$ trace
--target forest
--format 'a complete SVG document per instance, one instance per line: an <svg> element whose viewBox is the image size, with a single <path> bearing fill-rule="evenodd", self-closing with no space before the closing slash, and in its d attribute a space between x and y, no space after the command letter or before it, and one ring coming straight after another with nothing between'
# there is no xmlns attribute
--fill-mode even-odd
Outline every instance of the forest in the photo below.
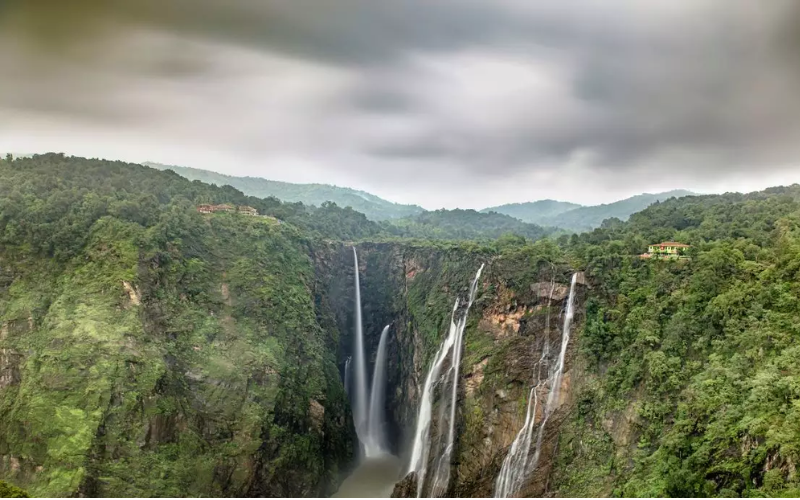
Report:
<svg viewBox="0 0 800 500"><path fill-rule="evenodd" d="M547 261L585 272L590 287L576 343L585 376L573 410L561 430L550 483L559 496L800 496L800 364L800 185L778 187L755 193L675 197L654 204L623 221L611 217L589 233L571 234L526 223L501 214L469 211L430 212L397 221L375 223L352 208L324 202L317 207L246 195L231 186L218 187L139 165L48 154L0 161L0 310L5 371L14 383L0 385L0 456L22 456L34 468L13 474L10 465L0 465L0 478L38 495L99 494L114 491L132 495L319 494L351 457L338 451L353 439L352 430L338 429L348 411L336 366L336 330L309 257L330 242L385 242L427 248L446 257L454 252L519 263ZM200 203L248 205L284 224L223 214L204 217L194 209ZM646 261L638 257L651 243L675 241L691 245L686 261ZM529 283L529 270L523 264L507 269L509 283ZM325 402L324 419L317 421L306 407L309 400ZM241 415L225 414L231 394L244 399ZM109 293L119 281L139 283L134 293ZM200 482L186 489L199 470L179 465L190 460L200 463ZM160 471L159 479L150 485L144 471ZM126 305L138 300L146 307L138 314ZM46 481L35 477L36 465L45 467ZM315 424L329 432L306 433ZM492 345L472 346L492 354ZM242 299L229 302L226 290ZM275 483L259 490L267 477Z"/></svg>

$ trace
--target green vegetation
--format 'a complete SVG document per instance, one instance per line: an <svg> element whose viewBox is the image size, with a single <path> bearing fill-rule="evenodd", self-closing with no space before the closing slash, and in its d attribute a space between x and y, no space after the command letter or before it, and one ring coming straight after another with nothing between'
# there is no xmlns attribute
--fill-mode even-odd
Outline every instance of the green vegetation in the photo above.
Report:
<svg viewBox="0 0 800 500"><path fill-rule="evenodd" d="M4 481L0 481L0 498L29 498L29 495L23 490Z"/></svg>
<svg viewBox="0 0 800 500"><path fill-rule="evenodd" d="M800 455L800 370L797 366L800 305L800 185L745 195L707 196L668 200L631 217L629 222L560 241L587 271L593 284L579 345L595 380L581 397L582 405L560 447L560 471L555 480L561 496L603 492L605 474L617 496L796 496L800 489L795 467ZM692 261L643 261L633 257L652 241L673 240L691 244ZM596 452L608 446L608 436L614 439L616 455Z"/></svg>
<svg viewBox="0 0 800 500"><path fill-rule="evenodd" d="M393 203L366 192L324 184L299 184L275 181L254 177L234 177L210 171L186 167L170 166L153 163L144 164L161 170L169 169L186 178L220 186L228 185L240 190L245 194L261 198L275 197L287 202L298 202L311 206L320 206L328 202L344 207L349 207L363 214L372 221L379 221L409 217L423 212L423 208L413 205L406 205Z"/></svg>
<svg viewBox="0 0 800 500"><path fill-rule="evenodd" d="M455 209L426 212L412 218L398 220L385 225L387 231L397 236L411 238L490 241L511 233L534 240L542 238L552 233L552 230L535 225L522 222L512 217L494 212L488 213L483 213L472 210Z"/></svg>
<svg viewBox="0 0 800 500"><path fill-rule="evenodd" d="M47 155L0 163L0 320L2 326L3 374L10 374L0 389L0 452L15 464L3 462L0 473L38 496L103 496L314 495L325 493L351 457L351 436L345 395L336 370L335 353L324 346L337 331L321 327L314 294L316 280L306 234L320 234L341 223L345 233L353 229L336 207L320 207L318 221L300 207L285 206L274 200L250 199L235 191L187 181L177 175L132 165ZM267 219L230 214L200 215L194 208L198 202L245 203L294 223L277 224Z"/></svg>

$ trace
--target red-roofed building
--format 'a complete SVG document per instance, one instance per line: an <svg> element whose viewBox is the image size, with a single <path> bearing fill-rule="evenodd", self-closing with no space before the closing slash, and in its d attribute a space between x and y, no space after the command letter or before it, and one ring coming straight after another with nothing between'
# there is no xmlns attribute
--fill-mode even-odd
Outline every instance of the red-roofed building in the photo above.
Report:
<svg viewBox="0 0 800 500"><path fill-rule="evenodd" d="M690 247L690 245L677 242L668 241L657 244L649 245L647 253L640 255L641 258L681 258Z"/></svg>

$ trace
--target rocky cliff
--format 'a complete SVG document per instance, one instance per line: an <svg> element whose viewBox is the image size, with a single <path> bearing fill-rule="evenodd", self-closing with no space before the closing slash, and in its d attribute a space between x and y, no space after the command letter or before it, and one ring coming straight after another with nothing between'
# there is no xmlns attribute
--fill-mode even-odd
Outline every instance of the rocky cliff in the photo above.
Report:
<svg viewBox="0 0 800 500"><path fill-rule="evenodd" d="M495 479L509 447L524 421L528 394L533 383L535 361L539 359L546 339L557 350L561 339L562 315L568 293L571 271L565 263L551 261L536 252L498 256L466 247L438 247L386 243L358 245L367 353L374 353L382 326L391 323L389 385L386 409L395 432L394 450L406 461L415 428L421 388L431 359L448 329L454 300L465 296L471 280L481 263L486 265L466 328L457 417L457 455L455 459L450 493L459 496L491 496ZM351 351L353 296L353 263L351 249L333 245L316 255L318 271L332 277L327 290L342 337L339 353L340 370ZM576 383L575 344L574 336L567 349L566 369L557 411L551 419L544 441L542 459L525 493L539 495L545 492L560 425L573 405L573 387ZM581 276L578 286L577 326L582 322L582 305L585 294L585 279ZM396 495L403 496L414 488L399 487Z"/></svg>

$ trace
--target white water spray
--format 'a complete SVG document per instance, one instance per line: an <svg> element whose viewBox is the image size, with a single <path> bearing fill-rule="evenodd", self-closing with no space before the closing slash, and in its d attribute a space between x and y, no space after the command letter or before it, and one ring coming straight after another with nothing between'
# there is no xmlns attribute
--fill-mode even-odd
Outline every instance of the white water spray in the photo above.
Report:
<svg viewBox="0 0 800 500"><path fill-rule="evenodd" d="M452 312L449 332L436 354L427 374L421 399L411 459L408 472L417 472L417 495L421 496L424 489L432 440L430 436L434 393L437 385L442 385L438 427L437 454L434 459L433 478L430 491L432 496L440 496L446 493L450 478L451 463L455 437L455 421L463 337L470 308L476 296L479 281L484 265L481 265L470 287L468 302L460 316L456 319L459 302L457 298ZM450 362L449 368L440 376L449 356ZM451 388L448 395L446 388Z"/></svg>
<svg viewBox="0 0 800 500"><path fill-rule="evenodd" d="M546 423L556 408L559 399L567 346L570 339L570 331L574 315L575 289L577 281L577 272L572 276L562 330L561 347L557 363L549 373L546 379L542 380L540 371L537 375L537 382L530 392L524 425L517 435L509 450L495 484L495 498L508 497L518 492L527 478L538 466ZM542 388L546 389L549 384L549 389L538 430L534 454L529 462L530 449L538 404L538 391ZM541 357L535 369L539 372L549 356L549 344L548 335L545 336Z"/></svg>

